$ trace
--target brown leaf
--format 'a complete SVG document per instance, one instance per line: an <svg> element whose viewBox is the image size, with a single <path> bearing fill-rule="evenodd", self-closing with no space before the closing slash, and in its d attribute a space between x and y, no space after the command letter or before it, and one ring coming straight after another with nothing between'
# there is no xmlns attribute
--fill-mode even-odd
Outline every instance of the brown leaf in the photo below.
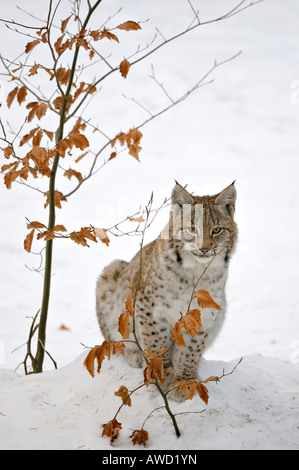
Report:
<svg viewBox="0 0 299 470"><path fill-rule="evenodd" d="M59 330L60 330L71 331L69 330L71 329L63 324L61 324L59 328Z"/></svg>
<svg viewBox="0 0 299 470"><path fill-rule="evenodd" d="M120 397L122 400L123 404L128 406L131 407L132 405L130 395L128 390L126 386L121 385L118 391L114 393L114 395Z"/></svg>
<svg viewBox="0 0 299 470"><path fill-rule="evenodd" d="M26 54L30 52L36 45L40 43L40 40L38 39L27 43L25 50L25 52Z"/></svg>
<svg viewBox="0 0 299 470"><path fill-rule="evenodd" d="M18 86L16 87L8 94L7 99L7 105L9 109L14 99L18 92L19 88Z"/></svg>
<svg viewBox="0 0 299 470"><path fill-rule="evenodd" d="M163 372L163 360L161 357L157 357L155 356L154 358L150 360L148 365L147 366L144 370L144 382L146 386L149 386L151 380L155 380L157 378L162 384L164 383Z"/></svg>
<svg viewBox="0 0 299 470"><path fill-rule="evenodd" d="M38 72L39 66L40 68L39 64L36 64L35 62L34 66L31 67L29 71L28 76L32 76L37 74Z"/></svg>
<svg viewBox="0 0 299 470"><path fill-rule="evenodd" d="M117 341L113 342L113 350L112 354L114 355L118 352L120 352L121 355L125 356L125 344L121 342Z"/></svg>
<svg viewBox="0 0 299 470"><path fill-rule="evenodd" d="M76 164L77 163L85 157L89 152L87 151L82 154L76 159L75 160Z"/></svg>
<svg viewBox="0 0 299 470"><path fill-rule="evenodd" d="M24 100L25 101L27 94L27 88L24 86L23 86L19 89L18 93L17 98L19 104L22 104Z"/></svg>
<svg viewBox="0 0 299 470"><path fill-rule="evenodd" d="M110 40L113 40L119 43L119 41L116 35L112 33L105 28L101 31L98 30L90 31L90 36L95 40L93 41L97 41L101 39L106 38Z"/></svg>
<svg viewBox="0 0 299 470"><path fill-rule="evenodd" d="M186 396L186 400L190 399L191 400L193 399L195 392L199 395L199 397L203 400L205 404L208 404L208 401L209 397L207 388L202 383L191 380L183 380L180 382L180 386L179 390L183 392Z"/></svg>
<svg viewBox="0 0 299 470"><path fill-rule="evenodd" d="M11 189L12 181L13 183L16 179L16 178L20 176L21 172L21 170L17 170L18 165L19 167L19 162L15 162L9 165L11 168L9 172L5 174L4 180L5 186L6 184L7 189Z"/></svg>
<svg viewBox="0 0 299 470"><path fill-rule="evenodd" d="M35 116L36 110L39 104L38 102L31 102L26 105L27 110L28 109L30 109L30 111L28 115L28 122L31 122Z"/></svg>
<svg viewBox="0 0 299 470"><path fill-rule="evenodd" d="M55 225L52 229L52 231L61 232L67 232L67 229L62 225Z"/></svg>
<svg viewBox="0 0 299 470"><path fill-rule="evenodd" d="M2 149L4 153L4 157L7 159L9 159L12 154L13 154L13 150L11 146L7 146L7 147Z"/></svg>
<svg viewBox="0 0 299 470"><path fill-rule="evenodd" d="M183 327L193 338L195 335L199 335L199 331L202 326L201 319L201 312L196 309L192 309L188 313L175 323L172 333L172 338L176 344L182 347L187 347L183 336L182 329Z"/></svg>
<svg viewBox="0 0 299 470"><path fill-rule="evenodd" d="M113 40L119 43L119 40L117 36L109 31L105 28L100 32L100 36L99 39L108 38L106 39Z"/></svg>
<svg viewBox="0 0 299 470"><path fill-rule="evenodd" d="M110 443L112 443L118 437L119 433L122 428L122 424L120 423L114 418L114 419L108 422L107 424L103 425L103 429L102 436L108 436L110 439Z"/></svg>
<svg viewBox="0 0 299 470"><path fill-rule="evenodd" d="M199 307L204 308L213 308L217 310L221 310L221 307L213 300L208 291L204 290L200 290L196 292L193 298L194 300L196 297Z"/></svg>
<svg viewBox="0 0 299 470"><path fill-rule="evenodd" d="M133 30L137 30L141 29L140 25L137 23L133 21L129 20L117 26L117 29L129 31Z"/></svg>
<svg viewBox="0 0 299 470"><path fill-rule="evenodd" d="M44 129L43 132L44 130L44 132L52 142L54 135L55 134L51 131L48 131Z"/></svg>
<svg viewBox="0 0 299 470"><path fill-rule="evenodd" d="M219 377L215 376L211 376L207 378L203 383L205 384L211 381L219 382L217 381L219 381Z"/></svg>
<svg viewBox="0 0 299 470"><path fill-rule="evenodd" d="M128 312L133 319L134 316L134 308L132 300L132 293L130 293L127 298L125 304L127 312Z"/></svg>
<svg viewBox="0 0 299 470"><path fill-rule="evenodd" d="M185 343L182 331L182 325L178 322L176 322L173 328L172 333L172 338L175 343L179 346L182 347L186 347L186 343Z"/></svg>
<svg viewBox="0 0 299 470"><path fill-rule="evenodd" d="M44 224L37 221L34 221L29 223L28 222L27 227L28 229L32 228L36 229L47 228Z"/></svg>
<svg viewBox="0 0 299 470"><path fill-rule="evenodd" d="M52 230L47 230L43 232L42 232L37 235L37 239L40 240L40 239L44 238L45 241L52 240L55 238L55 235Z"/></svg>
<svg viewBox="0 0 299 470"><path fill-rule="evenodd" d="M55 207L60 208L61 208L61 201L67 201L66 197L59 191L55 190L55 196L54 194L55 202ZM49 202L49 191L48 191L43 194L47 197L46 202L44 205L44 209L45 208L48 206Z"/></svg>
<svg viewBox="0 0 299 470"><path fill-rule="evenodd" d="M83 177L81 173L80 172L70 168L70 169L65 171L64 174L70 181L73 175L74 176L78 179L79 182L83 180Z"/></svg>
<svg viewBox="0 0 299 470"><path fill-rule="evenodd" d="M98 364L97 369L97 373L99 374L101 369L102 363L106 356L110 361L111 353L111 342L107 340L105 340L100 346L96 346L90 350L84 361L84 365L92 377L94 377L94 370L95 372L94 363L96 359Z"/></svg>
<svg viewBox="0 0 299 470"><path fill-rule="evenodd" d="M139 145L140 142L143 135L137 128L131 128L128 133L121 132L117 135L116 135L114 139L111 140L111 144L112 148L116 143L117 139L122 147L126 142L126 144L129 150L129 154L133 156L139 161L139 156L138 156L141 149Z"/></svg>
<svg viewBox="0 0 299 470"><path fill-rule="evenodd" d="M131 66L130 62L126 59L124 59L120 64L120 72L123 77L126 78L128 74L130 66Z"/></svg>
<svg viewBox="0 0 299 470"><path fill-rule="evenodd" d="M73 132L69 134L69 139L72 145L73 145L81 150L83 150L87 147L89 147L89 142L85 135L78 132Z"/></svg>
<svg viewBox="0 0 299 470"><path fill-rule="evenodd" d="M96 236L100 241L108 246L109 246L110 241L107 235L107 230L103 228L94 228L94 231Z"/></svg>
<svg viewBox="0 0 299 470"><path fill-rule="evenodd" d="M121 314L119 318L118 329L119 333L122 335L123 339L128 339L130 335L131 328L130 323L130 316L129 312L125 312Z"/></svg>
<svg viewBox="0 0 299 470"><path fill-rule="evenodd" d="M145 447L146 444L146 441L149 440L149 435L147 431L143 429L139 430L134 430L131 435L130 438L132 439L132 443L135 445L136 444L141 445L142 443Z"/></svg>
<svg viewBox="0 0 299 470"><path fill-rule="evenodd" d="M70 19L72 15L70 15L70 16L61 22L61 32L64 33L69 20L70 20Z"/></svg>
<svg viewBox="0 0 299 470"><path fill-rule="evenodd" d="M92 233L93 229L92 227L82 227L79 231L75 231L70 234L70 238L75 242L80 245L89 247L88 242L87 244L86 238L91 240L97 243L97 240L94 234Z"/></svg>
<svg viewBox="0 0 299 470"><path fill-rule="evenodd" d="M69 79L71 72L71 70L69 69L67 70L63 67L59 67L56 72L57 74L57 78L60 84L64 85L68 84Z"/></svg>
<svg viewBox="0 0 299 470"><path fill-rule="evenodd" d="M40 103L37 107L35 111L36 113L37 118L40 120L46 113L48 109L48 107L46 103Z"/></svg>
<svg viewBox="0 0 299 470"><path fill-rule="evenodd" d="M24 241L24 248L28 253L29 251L30 253L33 240L35 229L33 229L26 237Z"/></svg>

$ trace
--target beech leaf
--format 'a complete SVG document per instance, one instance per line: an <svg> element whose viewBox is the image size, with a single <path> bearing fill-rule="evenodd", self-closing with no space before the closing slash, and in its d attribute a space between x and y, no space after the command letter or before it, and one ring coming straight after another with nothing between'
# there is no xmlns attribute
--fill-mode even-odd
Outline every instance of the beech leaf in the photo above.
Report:
<svg viewBox="0 0 299 470"><path fill-rule="evenodd" d="M128 31L134 30L138 30L141 29L140 25L134 21L129 20L117 26L117 29Z"/></svg>
<svg viewBox="0 0 299 470"><path fill-rule="evenodd" d="M131 65L130 62L126 59L124 59L120 64L120 72L123 77L126 78L128 74Z"/></svg>
<svg viewBox="0 0 299 470"><path fill-rule="evenodd" d="M217 310L221 310L221 307L213 300L208 291L204 290L198 290L195 294L193 298L193 299L197 299L197 300L199 307L204 308L213 308Z"/></svg>
<svg viewBox="0 0 299 470"><path fill-rule="evenodd" d="M132 439L132 443L135 445L136 444L141 445L142 443L145 447L147 441L149 440L149 435L147 431L143 429L139 430L134 430L131 435L130 438Z"/></svg>

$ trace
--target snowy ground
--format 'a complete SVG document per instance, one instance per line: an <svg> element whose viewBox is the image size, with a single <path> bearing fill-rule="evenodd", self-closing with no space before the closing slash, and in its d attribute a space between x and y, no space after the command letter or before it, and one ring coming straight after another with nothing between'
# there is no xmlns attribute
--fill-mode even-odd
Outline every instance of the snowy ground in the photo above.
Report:
<svg viewBox="0 0 299 470"><path fill-rule="evenodd" d="M193 85L213 64L214 59L223 60L242 50L242 55L213 73L214 83L201 89L184 102L143 129L141 164L125 154L111 162L70 199L58 216L57 222L76 228L86 225L111 226L146 203L153 189L157 205L170 195L174 178L198 194L216 193L235 180L238 192L237 217L240 233L239 246L231 265L228 289L229 308L226 323L215 345L205 354L201 376L220 375L223 368L229 372L241 356L245 358L234 374L209 385L210 401L205 413L181 415L179 420L183 433L179 441L175 436L169 419L164 412L158 412L146 423L150 436L148 449L279 449L298 448L299 386L298 382L299 360L298 270L297 266L299 225L296 220L298 208L298 139L299 105L294 87L298 78L298 53L299 7L296 1L268 0L224 22L208 25L171 44L134 70L126 80L117 77L104 87L99 97L102 108L110 111L100 116L95 104L91 109L105 132L112 135L135 125L147 116L137 105L119 98L122 93L134 97L155 111L165 104L165 95L148 77L153 62L157 76L174 96L178 96ZM119 257L129 260L138 249L139 240L135 238L114 238L109 248L99 243L87 249L65 241L56 241L54 255L54 272L47 346L61 369L53 371L49 360L44 375L23 377L22 369L14 370L24 358L26 341L32 317L40 306L42 277L24 267L38 266L39 260L23 251L23 243L26 233L25 218L44 221L43 198L17 184L10 192L2 186L0 201L1 221L0 246L0 321L0 448L110 449L109 441L100 437L100 426L113 416L120 399L113 396L120 379L129 389L140 382L139 373L126 367L120 357L104 364L102 374L93 380L82 366L85 353L81 343L92 346L101 342L94 311L94 288L97 275L108 262ZM149 35L156 24L166 37L176 30L178 20L184 25L191 21L192 13L186 1L175 0L170 15L167 5L156 0L147 8L136 0L129 0L116 21L151 19L143 26ZM140 426L148 413L161 404L158 396L140 391L132 408L124 410L120 417L124 429L114 446L120 449L130 448L129 433ZM200 9L204 18L211 18L229 10L233 2L212 1ZM16 2L12 1L4 7L1 16L24 21L24 13L15 9ZM176 412L203 410L200 399L174 406ZM10 37L1 46L4 55L17 55L17 40ZM114 0L102 5L103 18L117 10L122 2ZM167 213L162 213L147 238L154 238L164 224ZM42 2L26 1L26 8L42 16ZM5 26L0 24L2 38L8 35ZM156 428L163 429L163 438L154 433ZM133 36L123 36L123 41L131 41ZM60 330L61 323L70 330Z"/></svg>

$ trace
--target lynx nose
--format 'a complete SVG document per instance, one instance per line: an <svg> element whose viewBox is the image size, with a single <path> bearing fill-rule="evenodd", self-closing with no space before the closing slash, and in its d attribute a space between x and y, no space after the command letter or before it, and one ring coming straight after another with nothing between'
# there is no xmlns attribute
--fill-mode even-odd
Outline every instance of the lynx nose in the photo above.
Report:
<svg viewBox="0 0 299 470"><path fill-rule="evenodd" d="M201 248L200 251L204 254L205 254L210 251L208 248Z"/></svg>

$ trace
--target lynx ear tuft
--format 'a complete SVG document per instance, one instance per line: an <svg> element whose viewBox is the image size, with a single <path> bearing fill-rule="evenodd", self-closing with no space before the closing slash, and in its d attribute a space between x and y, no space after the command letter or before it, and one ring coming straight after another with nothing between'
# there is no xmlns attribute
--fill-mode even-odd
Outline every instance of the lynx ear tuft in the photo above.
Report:
<svg viewBox="0 0 299 470"><path fill-rule="evenodd" d="M172 192L172 204L179 204L177 205L182 206L185 204L193 204L195 203L194 199L190 193L182 186L178 183L176 181L176 184Z"/></svg>
<svg viewBox="0 0 299 470"><path fill-rule="evenodd" d="M217 205L223 206L226 211L232 216L234 213L235 209L235 205L237 193L236 189L234 185L235 181L221 192L217 195L215 201Z"/></svg>

